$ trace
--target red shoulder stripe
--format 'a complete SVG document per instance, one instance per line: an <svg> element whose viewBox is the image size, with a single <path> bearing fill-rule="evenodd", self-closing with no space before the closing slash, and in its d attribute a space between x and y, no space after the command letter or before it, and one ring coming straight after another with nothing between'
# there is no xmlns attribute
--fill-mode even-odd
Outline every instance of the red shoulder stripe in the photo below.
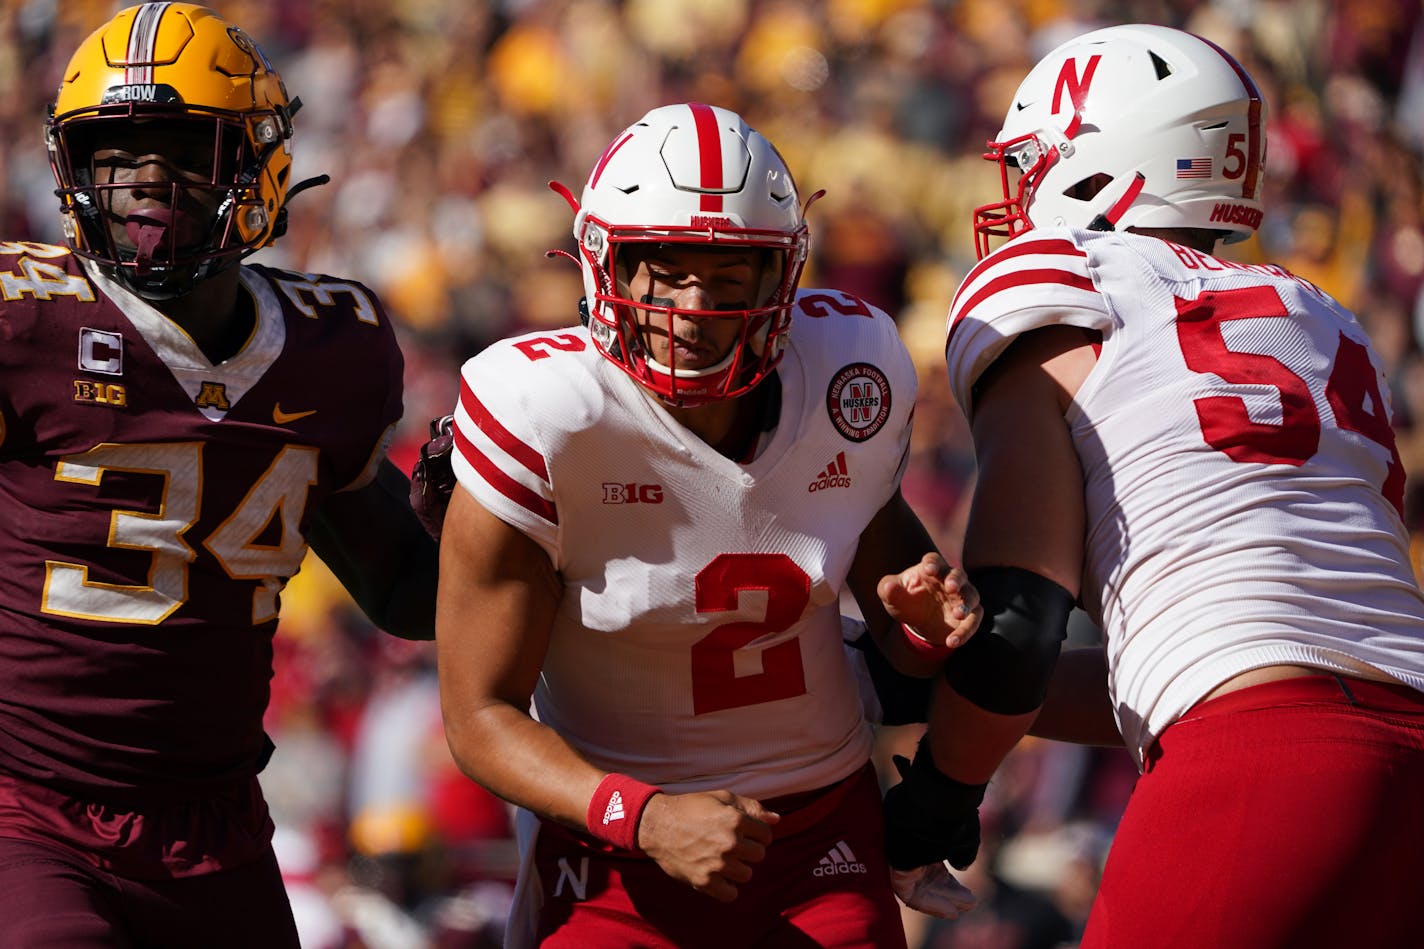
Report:
<svg viewBox="0 0 1424 949"><path fill-rule="evenodd" d="M476 426L502 449L527 469L547 483L549 478L545 461L539 453L508 430L495 418L473 393L466 381L461 378L460 403Z"/></svg>
<svg viewBox="0 0 1424 949"><path fill-rule="evenodd" d="M949 330L950 338L969 312L995 294L1008 289L1033 284L1054 284L1087 291L1096 290L1092 281L1088 276L1057 269L1042 268L1014 271L987 282L961 305L957 305L954 321Z"/></svg>
<svg viewBox="0 0 1424 949"><path fill-rule="evenodd" d="M965 277L961 285L965 287L976 279L986 270L993 267L1006 260L1029 254L1058 254L1086 258L1086 253L1070 241L1065 239L1045 239L1027 238L1005 245L993 254L976 264Z"/></svg>
<svg viewBox="0 0 1424 949"><path fill-rule="evenodd" d="M453 431L456 447L461 455L489 485L510 500L552 524L558 524L558 513L555 506L507 475L473 444L457 424Z"/></svg>

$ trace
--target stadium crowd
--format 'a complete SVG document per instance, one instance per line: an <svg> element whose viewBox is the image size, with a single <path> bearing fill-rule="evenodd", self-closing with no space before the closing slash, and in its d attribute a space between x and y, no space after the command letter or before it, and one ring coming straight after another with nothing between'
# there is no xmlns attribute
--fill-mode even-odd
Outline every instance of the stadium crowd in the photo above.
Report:
<svg viewBox="0 0 1424 949"><path fill-rule="evenodd" d="M256 259L299 270L353 274L375 288L398 321L407 363L406 417L391 456L408 471L431 420L453 405L460 363L493 339L526 329L567 324L567 301L582 294L578 268L544 251L570 246L568 207L546 182L580 185L583 165L628 119L664 102L703 101L734 108L780 145L804 192L827 191L810 216L814 243L806 284L842 287L895 314L921 374L914 452L904 491L949 557L957 551L974 456L943 376L943 323L950 296L973 260L972 208L998 194L993 166L979 158L1019 77L1061 39L1101 24L1151 21L1194 31L1237 53L1270 102L1266 220L1258 236L1225 252L1237 261L1276 261L1323 287L1359 315L1388 365L1400 448L1409 477L1405 517L1419 544L1424 527L1424 14L1412 0L1198 0L1127 2L1080 0L500 0L474 4L453 0L232 0L214 5L260 41L304 106L296 120L295 180L328 173L332 183L301 194L288 236ZM456 771L441 730L432 646L377 635L315 559L286 590L268 727L278 749L262 780L279 827L278 848L306 945L314 949L497 946L516 858L506 808ZM997 776L985 806L985 848L966 880L984 904L955 925L907 917L912 947L1071 947L1095 892L1096 876L1136 773L1126 753L1026 740ZM0 215L4 234L61 243L41 124L68 53L119 5L98 0L7 0L0 7ZM914 745L914 726L883 731L884 761ZM335 373L331 386L361 385Z"/></svg>

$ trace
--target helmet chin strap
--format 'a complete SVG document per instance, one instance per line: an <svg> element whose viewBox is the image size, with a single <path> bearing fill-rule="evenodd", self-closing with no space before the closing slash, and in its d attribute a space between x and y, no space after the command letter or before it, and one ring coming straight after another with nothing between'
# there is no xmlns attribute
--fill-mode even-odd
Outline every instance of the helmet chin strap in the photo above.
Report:
<svg viewBox="0 0 1424 949"><path fill-rule="evenodd" d="M723 359L713 366L702 369L675 369L662 364L652 357L650 353L645 354L645 361L649 368L662 375L669 376L679 379L698 379L705 378L726 370L730 365L737 353L737 347L733 347Z"/></svg>
<svg viewBox="0 0 1424 949"><path fill-rule="evenodd" d="M1107 210L1095 217L1088 226L1088 230L1105 232L1115 230L1116 225L1145 187L1145 176L1139 171L1134 174L1122 193Z"/></svg>

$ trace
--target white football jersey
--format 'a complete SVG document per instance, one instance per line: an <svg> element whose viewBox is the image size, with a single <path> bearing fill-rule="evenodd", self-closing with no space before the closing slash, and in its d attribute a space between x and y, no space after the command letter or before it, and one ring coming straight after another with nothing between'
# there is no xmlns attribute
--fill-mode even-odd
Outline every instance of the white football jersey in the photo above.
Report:
<svg viewBox="0 0 1424 949"><path fill-rule="evenodd" d="M1056 229L1037 229L999 248L968 275L951 306L946 354L952 389L968 413L976 379L1019 333L1050 324L1076 325L1102 332L1101 356L1066 414L1086 484L1087 529L1082 603L1106 633L1112 697L1125 740L1140 760L1162 730L1216 686L1238 673L1273 664L1298 664L1424 687L1424 602L1413 574L1401 514L1404 474L1394 443L1387 386L1365 333L1351 314L1321 291L1278 267L1238 265L1152 237Z"/></svg>
<svg viewBox="0 0 1424 949"><path fill-rule="evenodd" d="M782 413L769 441L752 462L742 465L724 457L679 424L628 375L596 352L582 326L497 342L464 364L455 427L454 468L461 485L487 509L540 543L561 575L565 590L534 699L538 719L553 727L592 763L677 791L720 788L762 798L820 787L853 773L868 760L871 742L855 678L843 650L838 598L865 525L894 494L902 473L917 389L913 366L889 316L837 291L805 290L798 293L789 343L779 369Z"/></svg>

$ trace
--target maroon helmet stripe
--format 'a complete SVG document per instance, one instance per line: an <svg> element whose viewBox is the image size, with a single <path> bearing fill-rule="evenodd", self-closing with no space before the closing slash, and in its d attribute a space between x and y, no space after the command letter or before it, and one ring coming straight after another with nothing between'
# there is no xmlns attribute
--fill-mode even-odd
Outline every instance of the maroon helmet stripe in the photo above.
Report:
<svg viewBox="0 0 1424 949"><path fill-rule="evenodd" d="M724 187L722 158L719 130L715 113L711 107L700 103L691 103L698 139L701 175L700 187L705 190L719 190ZM723 208L723 195L719 193L702 193L700 203L700 210L707 212L721 212Z"/></svg>
<svg viewBox="0 0 1424 949"><path fill-rule="evenodd" d="M130 84L149 84L153 82L153 67L157 35L160 22L170 3L151 3L140 6L131 25L126 54L125 83Z"/></svg>

